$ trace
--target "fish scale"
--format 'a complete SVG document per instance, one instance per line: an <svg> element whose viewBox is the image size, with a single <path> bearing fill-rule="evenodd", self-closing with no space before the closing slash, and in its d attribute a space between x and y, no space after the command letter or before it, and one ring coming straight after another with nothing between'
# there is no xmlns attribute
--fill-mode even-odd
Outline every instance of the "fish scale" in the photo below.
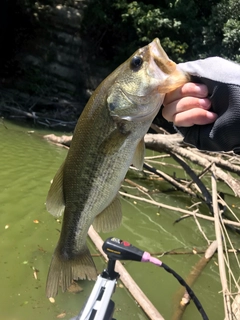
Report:
<svg viewBox="0 0 240 320"><path fill-rule="evenodd" d="M67 157L55 176L49 191L46 203L47 210L56 217L64 213L60 237L52 258L49 270L46 289L47 297L54 297L57 293L60 284L64 292L70 285L72 280L85 279L95 279L97 275L95 266L86 243L88 230L91 225L98 231L110 232L120 226L122 214L118 191L129 167L132 163L141 170L144 159L144 136L161 106L165 93L174 89L188 81L187 76L177 69L175 63L170 60L162 48L158 39L156 39L148 45L136 51L126 62L121 65L100 84L91 97L78 121Z"/></svg>

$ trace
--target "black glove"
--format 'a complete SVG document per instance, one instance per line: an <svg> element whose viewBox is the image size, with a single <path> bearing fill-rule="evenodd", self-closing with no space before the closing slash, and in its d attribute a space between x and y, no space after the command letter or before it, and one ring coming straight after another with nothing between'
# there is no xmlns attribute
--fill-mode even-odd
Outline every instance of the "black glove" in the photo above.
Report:
<svg viewBox="0 0 240 320"><path fill-rule="evenodd" d="M214 123L206 125L195 125L191 127L176 127L176 129L184 135L184 141L189 144L193 145L202 150L217 151L229 151L233 150L236 153L240 153L240 65L218 57L212 57L212 58L179 64L178 67L186 73L190 74L192 82L205 84L208 88L209 94L209 98L212 104L210 111L215 112L218 116L217 120Z"/></svg>

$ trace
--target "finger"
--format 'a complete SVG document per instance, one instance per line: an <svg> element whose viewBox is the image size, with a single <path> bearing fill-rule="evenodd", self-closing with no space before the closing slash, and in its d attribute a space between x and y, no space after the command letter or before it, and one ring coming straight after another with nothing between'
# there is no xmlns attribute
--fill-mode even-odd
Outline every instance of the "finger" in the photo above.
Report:
<svg viewBox="0 0 240 320"><path fill-rule="evenodd" d="M194 108L198 108L202 109L207 110L209 109L211 105L211 101L208 99L201 99L193 97L185 97L183 98L178 100L168 104L169 105L165 105L162 111L162 114L164 118L168 121L169 121L173 122L173 118L176 114L181 113Z"/></svg>
<svg viewBox="0 0 240 320"><path fill-rule="evenodd" d="M207 97L208 93L208 89L206 85L189 82L169 93L165 95L164 103L162 104L166 105L176 100L178 100L184 97L190 96L194 97L203 98Z"/></svg>
<svg viewBox="0 0 240 320"><path fill-rule="evenodd" d="M215 121L218 115L214 113L207 110L202 109L198 108L194 108L181 113L176 114L173 118L173 122L176 126L181 127L189 127L195 125L193 124L200 125L204 125L209 124Z"/></svg>

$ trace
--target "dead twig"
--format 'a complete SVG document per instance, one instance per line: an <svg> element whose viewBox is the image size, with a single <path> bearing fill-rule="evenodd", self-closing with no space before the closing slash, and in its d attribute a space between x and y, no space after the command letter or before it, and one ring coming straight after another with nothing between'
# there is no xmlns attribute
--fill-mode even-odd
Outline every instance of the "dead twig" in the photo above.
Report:
<svg viewBox="0 0 240 320"><path fill-rule="evenodd" d="M215 231L217 243L218 254L218 258L219 270L222 287L223 298L225 315L225 320L232 320L232 314L230 297L230 293L228 288L224 258L223 246L222 237L223 235L221 229L221 225L220 221L218 204L217 199L217 189L216 178L214 174L215 172L215 167L213 164L212 185L212 191L213 205L214 217Z"/></svg>
<svg viewBox="0 0 240 320"><path fill-rule="evenodd" d="M156 134L147 134L144 139L145 141L146 147L152 150L160 152L169 152L173 154L181 156L184 158L188 159L194 163L199 165L205 168L209 166L213 162L214 158L212 157L211 161L206 157L204 153L200 153L196 151L192 148L182 148L180 142L176 143L176 139L172 140L170 135L166 140L166 135ZM240 197L240 182L228 173L224 172L220 167L215 166L215 175L217 179L220 179L226 183L232 190L236 196ZM231 168L231 163L229 163L228 167ZM239 170L240 173L240 167Z"/></svg>
<svg viewBox="0 0 240 320"><path fill-rule="evenodd" d="M186 214L190 216L194 216L195 215L199 218L210 221L214 222L214 218L212 217L201 214L196 211L192 212L187 210L176 207L171 206L152 200L137 196L120 191L119 190L120 195L137 200L149 203L154 205L158 207L159 208L163 208L168 210L182 213ZM240 223L238 222L233 221L225 219L222 219L223 223L227 225L232 225L238 227L240 227Z"/></svg>

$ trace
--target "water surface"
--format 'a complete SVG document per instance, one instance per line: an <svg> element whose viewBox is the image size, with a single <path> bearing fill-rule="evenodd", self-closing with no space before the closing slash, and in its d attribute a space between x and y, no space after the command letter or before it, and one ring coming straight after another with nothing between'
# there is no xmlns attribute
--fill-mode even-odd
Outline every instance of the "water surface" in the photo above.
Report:
<svg viewBox="0 0 240 320"><path fill-rule="evenodd" d="M1 234L0 243L0 266L1 276L0 299L1 303L0 314L0 319L9 320L20 320L33 319L37 320L56 319L60 316L68 319L77 314L91 291L95 283L87 281L80 281L83 290L80 294L64 293L60 292L56 298L56 302L51 304L45 296L45 286L48 269L53 251L57 241L61 224L45 210L45 201L50 182L66 155L66 149L57 147L42 139L43 130L28 134L29 128L19 126L6 122L5 126L0 124L1 155L0 160L1 173L0 178L0 206L1 210L0 221ZM206 242L197 227L193 219L187 219L179 224L173 224L179 213L168 211L164 209L159 210L153 205L137 202L128 198L122 198L124 216L122 225L116 232L109 234L101 234L104 240L110 235L124 239L144 250L151 252L163 252L171 250L190 251L195 247L200 248L206 248ZM166 320L170 319L176 304L176 293L180 287L176 279L171 275L153 265L126 261L125 266L134 279ZM221 291L217 262L217 257L214 257L204 270L199 280L194 284L193 289L203 305L210 319L215 320L223 318L223 311ZM116 319L148 319L142 311L124 288L118 287L113 297L116 304L116 311L114 315ZM188 275L201 256L191 254L187 255L166 255L159 258L184 277ZM157 201L184 208L192 204L190 199L181 193L175 192L161 192L161 184L154 196ZM183 318L184 320L202 319L192 301ZM202 225L211 240L215 239L213 224L202 221ZM94 257L99 272L103 271L106 265L104 260L99 257ZM92 253L97 253L94 245L89 242ZM162 190L166 189L163 181Z"/></svg>

